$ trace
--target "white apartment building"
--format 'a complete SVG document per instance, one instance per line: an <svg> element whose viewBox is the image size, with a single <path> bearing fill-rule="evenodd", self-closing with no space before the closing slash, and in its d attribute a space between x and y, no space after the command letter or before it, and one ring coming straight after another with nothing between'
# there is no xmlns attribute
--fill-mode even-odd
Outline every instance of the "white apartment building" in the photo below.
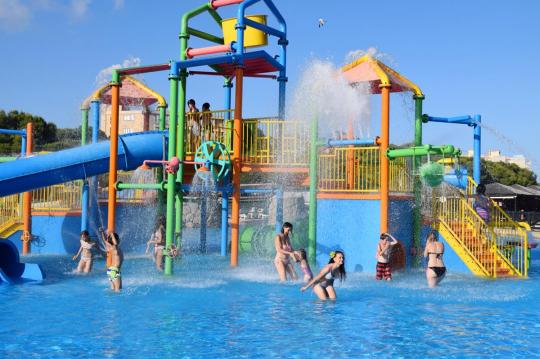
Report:
<svg viewBox="0 0 540 359"><path fill-rule="evenodd" d="M520 154L512 156L503 156L501 150L496 149L494 150L489 150L487 154L482 155L481 158L492 162L497 162L512 163L517 165L522 168L531 170L532 168L531 160L527 160L525 156ZM473 156L473 150L469 150L467 154L468 158Z"/></svg>

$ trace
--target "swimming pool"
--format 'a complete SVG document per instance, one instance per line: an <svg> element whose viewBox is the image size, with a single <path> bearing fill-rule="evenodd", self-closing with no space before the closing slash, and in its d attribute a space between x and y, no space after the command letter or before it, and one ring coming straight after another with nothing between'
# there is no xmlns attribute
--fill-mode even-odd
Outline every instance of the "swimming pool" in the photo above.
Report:
<svg viewBox="0 0 540 359"><path fill-rule="evenodd" d="M83 276L70 273L75 264L65 257L53 256L30 256L29 261L42 263L48 276L44 283L35 285L0 286L0 297L3 307L0 329L0 357L9 358L35 357L58 358L104 358L299 357L478 357L527 357L540 355L539 272L533 269L530 280L485 281L471 276L450 273L439 288L428 290L422 272L397 275L392 283L376 282L371 275L351 273L345 283L337 288L338 302L319 303L311 292L301 293L299 283L278 284L271 260L240 258L240 268L230 269L227 259L214 255L201 256L189 255L176 264L175 277L168 278L156 273L150 260L141 256L127 257L123 272L125 289L120 295L109 292L103 261L97 261L93 274Z"/></svg>

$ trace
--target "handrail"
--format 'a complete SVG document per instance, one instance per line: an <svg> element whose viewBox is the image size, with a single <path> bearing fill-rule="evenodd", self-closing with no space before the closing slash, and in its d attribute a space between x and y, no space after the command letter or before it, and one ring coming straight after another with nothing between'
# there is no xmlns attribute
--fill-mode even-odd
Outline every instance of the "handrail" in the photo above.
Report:
<svg viewBox="0 0 540 359"><path fill-rule="evenodd" d="M527 258L528 244L528 237L526 231L516 222L492 199L488 197L491 203L489 224L494 230L497 236L497 248L502 248L501 253L507 262L516 268L516 269L525 278L528 274L528 262ZM476 193L476 187L479 185L469 176L466 191L467 197L472 200ZM522 248L516 252L517 247Z"/></svg>

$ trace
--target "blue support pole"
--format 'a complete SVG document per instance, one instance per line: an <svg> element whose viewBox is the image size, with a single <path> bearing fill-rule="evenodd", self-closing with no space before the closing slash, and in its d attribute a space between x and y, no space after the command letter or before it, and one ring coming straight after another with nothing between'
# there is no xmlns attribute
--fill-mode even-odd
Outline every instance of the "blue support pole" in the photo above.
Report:
<svg viewBox="0 0 540 359"><path fill-rule="evenodd" d="M206 236L207 232L206 228L207 220L207 196L205 192L201 192L201 213L200 236L200 241L199 252L202 254L206 253Z"/></svg>
<svg viewBox="0 0 540 359"><path fill-rule="evenodd" d="M278 188L275 192L276 198L276 220L275 227L276 233L280 233L283 222L283 190Z"/></svg>
<svg viewBox="0 0 540 359"><path fill-rule="evenodd" d="M227 256L228 232L229 231L228 224L228 191L222 191L222 212L221 235L221 256Z"/></svg>
<svg viewBox="0 0 540 359"><path fill-rule="evenodd" d="M99 130L100 114L100 101L98 100L95 100L91 101L92 123L92 143L97 143L98 141Z"/></svg>
<svg viewBox="0 0 540 359"><path fill-rule="evenodd" d="M21 156L23 156L23 158L26 154L26 147L27 141L26 130L23 136L22 134L21 145Z"/></svg>
<svg viewBox="0 0 540 359"><path fill-rule="evenodd" d="M473 155L473 178L475 182L479 184L481 180L481 115L474 115L474 145L473 150L474 148Z"/></svg>
<svg viewBox="0 0 540 359"><path fill-rule="evenodd" d="M332 147L337 147L355 145L375 145L376 143L376 138L369 138L367 139L343 140L328 140L327 145L327 146Z"/></svg>
<svg viewBox="0 0 540 359"><path fill-rule="evenodd" d="M81 230L89 230L89 220L91 220L95 223L100 223L97 220L99 215L97 206L98 204L98 199L96 198L91 201L89 199L90 195L95 196L97 196L97 187L98 183L96 177L90 177L83 187L83 197L81 202L86 202L86 206L82 203L81 216ZM90 105L92 116L92 143L97 145L99 136L100 108L100 100L93 100ZM89 206L89 202L97 204L95 206ZM92 189L92 193L90 194L90 189Z"/></svg>

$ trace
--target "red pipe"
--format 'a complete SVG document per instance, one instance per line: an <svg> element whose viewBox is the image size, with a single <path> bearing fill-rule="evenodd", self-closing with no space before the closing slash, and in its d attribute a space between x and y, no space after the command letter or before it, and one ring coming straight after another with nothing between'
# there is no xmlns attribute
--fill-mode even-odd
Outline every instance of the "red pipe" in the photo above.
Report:
<svg viewBox="0 0 540 359"><path fill-rule="evenodd" d="M189 75L201 75L222 76L229 76L230 74L220 72L202 71L188 71ZM275 75L253 74L244 74L244 77L264 78L268 78L275 79L278 77Z"/></svg>
<svg viewBox="0 0 540 359"><path fill-rule="evenodd" d="M160 65L156 65L137 67L134 68L120 69L118 71L119 74L126 75L139 74L152 72L168 70L170 69L170 64L162 64Z"/></svg>
<svg viewBox="0 0 540 359"><path fill-rule="evenodd" d="M219 45L195 49L189 48L186 49L186 56L190 59L197 56L212 54L228 52L232 52L232 48L231 44L226 44L228 45Z"/></svg>
<svg viewBox="0 0 540 359"><path fill-rule="evenodd" d="M239 4L243 2L245 0L212 0L211 3L211 7L212 5L213 9L216 9L220 7L236 4Z"/></svg>

